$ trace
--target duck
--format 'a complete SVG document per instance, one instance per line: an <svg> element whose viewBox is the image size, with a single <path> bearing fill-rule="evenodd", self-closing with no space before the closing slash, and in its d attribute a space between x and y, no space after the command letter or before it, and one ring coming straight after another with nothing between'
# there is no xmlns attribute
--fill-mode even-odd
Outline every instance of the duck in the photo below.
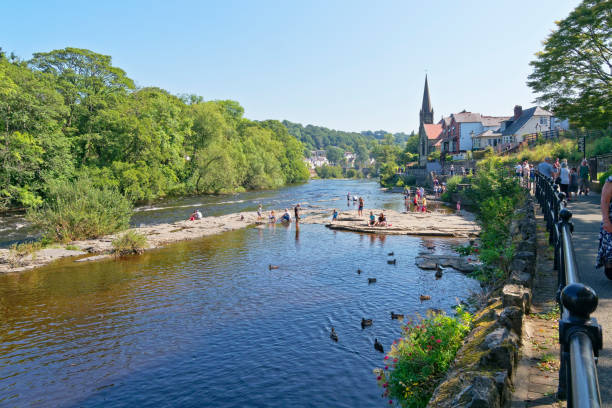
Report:
<svg viewBox="0 0 612 408"><path fill-rule="evenodd" d="M368 278L368 284L374 283L376 282L376 278Z"/></svg>
<svg viewBox="0 0 612 408"><path fill-rule="evenodd" d="M423 301L430 300L431 298L431 296L427 295L420 295L420 299L421 303Z"/></svg>
<svg viewBox="0 0 612 408"><path fill-rule="evenodd" d="M404 318L404 315L402 314L397 314L392 311L391 312L391 318L393 319Z"/></svg>
<svg viewBox="0 0 612 408"><path fill-rule="evenodd" d="M395 259L391 260L387 260L388 265L389 264L391 264L395 265L397 261L398 260Z"/></svg>
<svg viewBox="0 0 612 408"><path fill-rule="evenodd" d="M331 327L331 330L330 337L333 341L338 342L338 336L336 332L335 331L334 327Z"/></svg>
<svg viewBox="0 0 612 408"><path fill-rule="evenodd" d="M279 269L279 266L274 265L270 264L269 266L269 270L278 269Z"/></svg>
<svg viewBox="0 0 612 408"><path fill-rule="evenodd" d="M394 252L390 252L389 254L388 252L388 256L394 256Z"/></svg>
<svg viewBox="0 0 612 408"><path fill-rule="evenodd" d="M381 343L375 338L374 346L375 350L380 351L378 352L384 353L384 349Z"/></svg>
<svg viewBox="0 0 612 408"><path fill-rule="evenodd" d="M373 320L372 319L368 319L362 318L361 325L362 329L366 327L371 326L373 324Z"/></svg>
<svg viewBox="0 0 612 408"><path fill-rule="evenodd" d="M362 270L361 269L357 269L357 273L360 274L362 273Z"/></svg>
<svg viewBox="0 0 612 408"><path fill-rule="evenodd" d="M443 275L443 271L444 269L437 264L436 263L436 268L435 277L436 279L440 279Z"/></svg>

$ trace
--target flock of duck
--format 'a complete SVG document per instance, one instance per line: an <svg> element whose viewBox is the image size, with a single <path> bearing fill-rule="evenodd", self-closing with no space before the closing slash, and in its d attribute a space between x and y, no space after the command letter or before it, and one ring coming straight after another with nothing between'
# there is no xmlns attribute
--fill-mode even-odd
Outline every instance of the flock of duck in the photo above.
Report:
<svg viewBox="0 0 612 408"><path fill-rule="evenodd" d="M361 323L362 330L373 325L373 319L362 318ZM436 280L442 278L444 269L438 264L436 264L436 269L435 276ZM384 349L381 343L375 337L374 345L374 349L384 354ZM338 342L338 335L333 326L331 328L330 337L333 341ZM391 319L404 319L404 314L395 313L391 310ZM431 296L421 294L419 298L421 302L426 301L431 299ZM395 259L387 260L387 263L391 265L397 265L397 259L393 258ZM368 284L376 283L376 278L368 278ZM357 269L357 273L360 274L363 272L361 269ZM394 256L394 252L390 252L387 256Z"/></svg>
<svg viewBox="0 0 612 408"><path fill-rule="evenodd" d="M362 318L361 323L362 330L373 325L373 319ZM435 275L436 280L442 278L444 269L446 269L437 264L436 265L436 270ZM381 343L375 337L374 345L374 349L384 354L384 349ZM333 326L331 328L330 337L333 341L338 342L338 335ZM404 314L395 313L391 310L391 319L397 319L404 318ZM419 298L421 302L426 301L431 299L431 296L421 294ZM393 265L397 265L397 258L387 260L387 264ZM376 283L376 278L367 277L368 284ZM277 269L280 267L269 263L269 270ZM362 269L357 269L357 273L359 274L363 273ZM390 252L387 256L394 256L394 252Z"/></svg>

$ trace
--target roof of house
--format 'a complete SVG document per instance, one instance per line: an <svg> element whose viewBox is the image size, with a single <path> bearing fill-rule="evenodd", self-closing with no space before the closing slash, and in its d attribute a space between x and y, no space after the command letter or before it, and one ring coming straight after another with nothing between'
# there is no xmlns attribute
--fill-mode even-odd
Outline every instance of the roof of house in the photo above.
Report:
<svg viewBox="0 0 612 408"><path fill-rule="evenodd" d="M452 115L454 118L456 122L481 122L482 120L482 115L479 113L468 112L464 110L464 111L457 113L456 113Z"/></svg>
<svg viewBox="0 0 612 408"><path fill-rule="evenodd" d="M536 106L522 111L522 114L515 120L510 123L502 133L504 135L512 135L517 134L520 130L531 117L536 116L553 116L553 114L541 108Z"/></svg>
<svg viewBox="0 0 612 408"><path fill-rule="evenodd" d="M442 131L442 125L438 124L423 124L428 140L432 140L436 139L441 135Z"/></svg>
<svg viewBox="0 0 612 408"><path fill-rule="evenodd" d="M445 117L441 117L443 118L437 123L443 125L444 124L445 126L449 126L451 122L451 117L449 116Z"/></svg>
<svg viewBox="0 0 612 408"><path fill-rule="evenodd" d="M508 116L499 117L495 116L484 116L483 114L482 119L482 125L487 127L492 126L498 126L504 121L510 119L510 117Z"/></svg>
<svg viewBox="0 0 612 408"><path fill-rule="evenodd" d="M493 130L489 129L473 137L476 137L474 138L486 137L490 137L501 136L502 134L498 131Z"/></svg>

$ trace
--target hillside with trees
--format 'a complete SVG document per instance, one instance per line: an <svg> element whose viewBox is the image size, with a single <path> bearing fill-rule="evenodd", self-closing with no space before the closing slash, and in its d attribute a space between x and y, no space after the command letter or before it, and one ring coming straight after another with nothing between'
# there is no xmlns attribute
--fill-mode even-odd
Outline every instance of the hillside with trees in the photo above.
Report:
<svg viewBox="0 0 612 408"><path fill-rule="evenodd" d="M270 188L307 180L309 175L303 160L304 147L279 121L256 122L243 117L244 110L237 101L206 101L195 95L179 97L159 88L138 88L122 69L112 65L111 57L84 49L67 48L48 52L35 53L29 62L12 55L8 56L0 50L0 209L38 206L48 197L52 183L86 180L95 188L114 188L132 202L148 201L171 195L211 193Z"/></svg>

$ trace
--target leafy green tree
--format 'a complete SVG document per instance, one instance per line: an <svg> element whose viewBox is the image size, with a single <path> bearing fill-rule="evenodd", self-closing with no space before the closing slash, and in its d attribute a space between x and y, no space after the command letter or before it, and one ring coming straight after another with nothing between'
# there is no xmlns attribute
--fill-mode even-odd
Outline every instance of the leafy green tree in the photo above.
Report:
<svg viewBox="0 0 612 408"><path fill-rule="evenodd" d="M326 150L326 156L329 162L334 165L342 163L341 162L341 161L344 157L344 150L334 146L329 146Z"/></svg>
<svg viewBox="0 0 612 408"><path fill-rule="evenodd" d="M535 70L529 76L528 85L539 95L538 101L547 105L559 117L566 117L576 124L590 128L604 128L612 126L612 2L608 0L585 0L574 9L567 18L557 23L557 28L544 42L544 49L536 54L537 59L530 63Z"/></svg>
<svg viewBox="0 0 612 408"><path fill-rule="evenodd" d="M419 140L419 136L413 132L412 132L408 138L405 145L404 152L408 153L417 154L418 154Z"/></svg>

